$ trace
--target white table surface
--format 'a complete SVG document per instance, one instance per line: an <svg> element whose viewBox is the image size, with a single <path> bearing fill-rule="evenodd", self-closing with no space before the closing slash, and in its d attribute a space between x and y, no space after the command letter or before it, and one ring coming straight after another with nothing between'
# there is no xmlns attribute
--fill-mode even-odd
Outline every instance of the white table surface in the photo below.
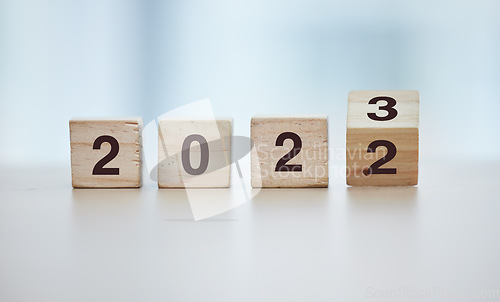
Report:
<svg viewBox="0 0 500 302"><path fill-rule="evenodd" d="M142 189L72 189L69 168L18 168L0 167L0 301L328 301L447 301L500 300L500 163L444 163L437 161L420 161L420 185L407 188L349 188L342 177L331 179L329 189L269 189L260 191L254 199L226 213L201 221L194 221L184 190L158 190L153 182L147 182ZM224 190L206 190L206 195L216 199Z"/></svg>

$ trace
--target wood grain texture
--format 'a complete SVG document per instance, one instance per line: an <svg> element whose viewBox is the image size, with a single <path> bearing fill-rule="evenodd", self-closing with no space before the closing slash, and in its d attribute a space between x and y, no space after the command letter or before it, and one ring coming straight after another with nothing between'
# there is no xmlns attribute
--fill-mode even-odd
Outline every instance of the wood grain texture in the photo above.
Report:
<svg viewBox="0 0 500 302"><path fill-rule="evenodd" d="M418 184L419 124L419 93L415 91L389 91L355 91L349 93L346 145L346 159L347 165L346 176L347 184L353 186L410 186ZM396 174L369 174L365 173L373 163L385 156L388 151L386 147L381 146L375 149L373 153L367 151L369 145L373 142L379 140L392 142L396 149L395 157L381 166L382 169L396 168ZM387 105L387 101L380 101L376 104L367 104L371 99L378 96L388 96L395 99L397 104L393 107L398 111L396 117L386 121L379 121L368 118L368 113L374 113L382 118L388 114L386 110L379 109L380 106Z"/></svg>
<svg viewBox="0 0 500 302"><path fill-rule="evenodd" d="M328 140L327 119L324 115L319 117L253 117L251 121L251 138L254 145L251 154L251 182L253 187L328 187ZM299 153L288 161L286 165L302 165L302 171L274 171L279 160L294 148L294 144L291 139L287 139L283 142L283 146L276 146L277 137L284 132L294 132L301 138L302 146Z"/></svg>
<svg viewBox="0 0 500 302"><path fill-rule="evenodd" d="M419 128L419 95L418 91L409 90L404 91L376 90L354 91L349 93L348 100L348 111L347 128ZM399 114L393 119L389 121L376 121L368 118L367 113L376 113L382 116L387 113L379 109L380 105L385 105L384 101L374 104L367 104L371 99L378 96L389 96L393 98L397 101L395 108Z"/></svg>
<svg viewBox="0 0 500 302"><path fill-rule="evenodd" d="M167 119L159 121L159 151L158 186L161 188L175 188L218 187L230 187L231 160L231 147L232 121L229 119L207 120L192 120ZM184 167L182 162L183 158L182 151L183 145L186 138L191 135L200 135L204 137L208 144L208 165L205 171L199 175L193 175L188 173ZM194 141L189 146L189 162L192 168L199 169L202 156L200 142Z"/></svg>
<svg viewBox="0 0 500 302"><path fill-rule="evenodd" d="M71 155L72 177L72 183L74 188L136 188L140 187L142 183L141 174L141 146L142 117L132 117L130 118L88 119L76 118L69 121L70 132ZM99 149L93 149L94 142L99 136L108 135L113 137L119 142L119 151L116 157L104 166L104 168L119 168L119 175L93 175L92 172L97 162L98 162L110 152L112 146L108 143L103 143Z"/></svg>
<svg viewBox="0 0 500 302"><path fill-rule="evenodd" d="M348 130L347 135L347 184L353 186L409 186L418 184L418 128L353 128ZM396 174L385 174L369 175L367 176L362 172L367 169L375 162L387 154L387 149L384 147L378 147L374 153L368 153L367 148L370 143L377 140L386 140L391 142L397 147L397 153L395 157L379 168L397 168Z"/></svg>

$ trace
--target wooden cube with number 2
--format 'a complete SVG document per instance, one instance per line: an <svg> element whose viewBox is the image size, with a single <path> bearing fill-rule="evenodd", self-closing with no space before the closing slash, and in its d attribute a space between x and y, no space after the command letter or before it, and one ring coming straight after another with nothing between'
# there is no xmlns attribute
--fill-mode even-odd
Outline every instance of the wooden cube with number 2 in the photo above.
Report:
<svg viewBox="0 0 500 302"><path fill-rule="evenodd" d="M253 117L251 123L251 138L254 145L251 155L251 181L253 187L328 187L328 130L326 116L308 117L263 117Z"/></svg>
<svg viewBox="0 0 500 302"><path fill-rule="evenodd" d="M419 118L419 93L415 91L354 91L349 93L348 102L347 135L346 147L347 167L347 184L354 186L409 186L418 184Z"/></svg>
<svg viewBox="0 0 500 302"><path fill-rule="evenodd" d="M141 140L142 118L138 117L126 118L86 119L73 119L69 121L70 129L72 183L74 188L136 188L141 186Z"/></svg>

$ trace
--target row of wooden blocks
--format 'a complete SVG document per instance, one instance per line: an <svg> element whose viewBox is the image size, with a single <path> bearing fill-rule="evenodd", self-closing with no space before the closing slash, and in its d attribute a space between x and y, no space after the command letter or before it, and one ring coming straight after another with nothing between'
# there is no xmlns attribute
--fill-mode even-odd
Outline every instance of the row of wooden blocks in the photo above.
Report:
<svg viewBox="0 0 500 302"><path fill-rule="evenodd" d="M418 159L419 95L417 91L354 91L349 94L347 127L346 158L347 184L354 186L405 186L416 185L418 181ZM253 187L328 187L328 144L327 117L262 117L251 118L251 182ZM232 122L228 119L205 120L201 119L165 119L158 122L158 186L162 188L205 187L230 187ZM141 144L142 118L115 118L111 119L70 119L72 182L74 188L141 187Z"/></svg>

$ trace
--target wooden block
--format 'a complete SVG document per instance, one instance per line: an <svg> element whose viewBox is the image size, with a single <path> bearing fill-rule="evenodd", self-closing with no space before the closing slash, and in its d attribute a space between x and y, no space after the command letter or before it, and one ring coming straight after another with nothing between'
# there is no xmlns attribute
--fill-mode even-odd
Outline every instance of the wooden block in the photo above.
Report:
<svg viewBox="0 0 500 302"><path fill-rule="evenodd" d="M419 121L419 93L415 91L354 91L349 93L348 102L347 135L346 147L347 167L347 184L354 186L406 186L417 185L418 181Z"/></svg>
<svg viewBox="0 0 500 302"><path fill-rule="evenodd" d="M164 188L207 187L230 187L231 158L231 129L232 121L228 119L208 120L193 120L165 119L159 121L159 148L158 187Z"/></svg>
<svg viewBox="0 0 500 302"><path fill-rule="evenodd" d="M251 137L254 147L251 156L251 181L253 187L328 187L328 142L327 117L253 117L251 121Z"/></svg>
<svg viewBox="0 0 500 302"><path fill-rule="evenodd" d="M140 116L130 118L90 119L72 119L69 123L70 128L72 179L73 188L137 188L141 186L141 140L142 120Z"/></svg>

